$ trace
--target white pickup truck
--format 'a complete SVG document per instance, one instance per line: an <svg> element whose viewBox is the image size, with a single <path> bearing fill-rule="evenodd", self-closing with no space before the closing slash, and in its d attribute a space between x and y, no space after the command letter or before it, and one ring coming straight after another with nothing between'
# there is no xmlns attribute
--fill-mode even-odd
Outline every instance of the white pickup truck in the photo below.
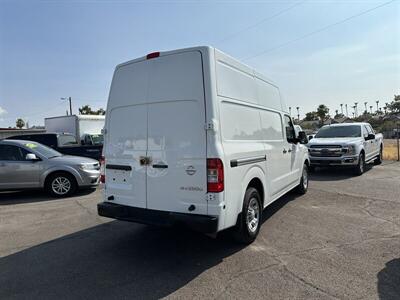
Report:
<svg viewBox="0 0 400 300"><path fill-rule="evenodd" d="M356 175L360 175L364 173L366 163L374 162L376 164L380 164L382 160L383 142L383 138L382 134L376 134L370 124L366 123L348 123L344 124L336 124L323 126L311 140L307 143L312 170L317 166L349 166L353 168Z"/></svg>

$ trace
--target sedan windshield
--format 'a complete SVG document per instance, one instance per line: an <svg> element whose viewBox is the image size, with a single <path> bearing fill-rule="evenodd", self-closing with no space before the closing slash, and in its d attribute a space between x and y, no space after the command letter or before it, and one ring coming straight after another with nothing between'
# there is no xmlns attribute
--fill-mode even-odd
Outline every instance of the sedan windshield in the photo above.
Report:
<svg viewBox="0 0 400 300"><path fill-rule="evenodd" d="M30 149L34 153L36 153L45 157L48 159L54 157L58 157L63 155L59 152L51 148L41 144L34 142L30 141L26 141L28 142L24 143L24 146Z"/></svg>
<svg viewBox="0 0 400 300"><path fill-rule="evenodd" d="M322 127L317 133L315 137L316 138L330 138L351 137L361 137L361 126L357 125L352 125L350 126L332 126Z"/></svg>

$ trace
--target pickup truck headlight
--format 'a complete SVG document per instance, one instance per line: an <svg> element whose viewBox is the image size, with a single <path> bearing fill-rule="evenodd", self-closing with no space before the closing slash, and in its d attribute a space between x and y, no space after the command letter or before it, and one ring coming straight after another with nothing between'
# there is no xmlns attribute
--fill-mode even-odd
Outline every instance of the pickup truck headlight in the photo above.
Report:
<svg viewBox="0 0 400 300"><path fill-rule="evenodd" d="M348 145L347 148L348 149L347 154L351 155L355 155L356 153L356 146L354 145Z"/></svg>

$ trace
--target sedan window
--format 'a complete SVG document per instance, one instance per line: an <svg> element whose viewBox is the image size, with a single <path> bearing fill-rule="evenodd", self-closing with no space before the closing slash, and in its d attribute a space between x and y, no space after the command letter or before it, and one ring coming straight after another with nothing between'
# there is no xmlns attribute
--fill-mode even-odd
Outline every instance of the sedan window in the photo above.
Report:
<svg viewBox="0 0 400 300"><path fill-rule="evenodd" d="M25 160L24 153L23 153L21 148L17 146L11 145L0 145L0 160L11 161L21 161Z"/></svg>

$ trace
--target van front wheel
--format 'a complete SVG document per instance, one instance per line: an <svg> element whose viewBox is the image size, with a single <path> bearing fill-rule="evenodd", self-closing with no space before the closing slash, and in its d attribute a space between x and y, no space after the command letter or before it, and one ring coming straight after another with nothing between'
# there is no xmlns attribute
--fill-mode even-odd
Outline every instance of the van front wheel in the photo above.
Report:
<svg viewBox="0 0 400 300"><path fill-rule="evenodd" d="M296 188L296 192L300 194L304 194L307 192L308 188L309 175L308 168L307 164L304 164L301 176L300 183Z"/></svg>
<svg viewBox="0 0 400 300"><path fill-rule="evenodd" d="M246 191L243 203L242 211L238 218L236 226L234 229L234 237L238 242L248 244L252 243L258 235L262 219L262 213L261 198L259 192L254 187L249 187Z"/></svg>

